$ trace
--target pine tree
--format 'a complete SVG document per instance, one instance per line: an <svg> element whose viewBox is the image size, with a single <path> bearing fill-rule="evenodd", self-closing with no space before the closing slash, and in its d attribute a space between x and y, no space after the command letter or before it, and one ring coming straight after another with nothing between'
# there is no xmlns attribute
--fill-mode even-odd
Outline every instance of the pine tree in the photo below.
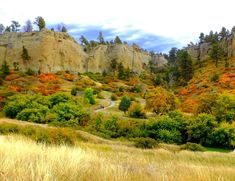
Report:
<svg viewBox="0 0 235 181"><path fill-rule="evenodd" d="M102 32L99 32L98 38L97 38L100 44L105 44L104 38Z"/></svg>
<svg viewBox="0 0 235 181"><path fill-rule="evenodd" d="M118 37L120 36L116 36L115 40L114 41L115 44L122 44L122 42L120 38Z"/></svg>
<svg viewBox="0 0 235 181"><path fill-rule="evenodd" d="M124 97L123 96L119 105L119 110L125 111L124 112L126 115L126 112L130 106L132 101L131 100L131 99L125 96Z"/></svg>
<svg viewBox="0 0 235 181"><path fill-rule="evenodd" d="M177 59L178 63L180 76L184 79L185 82L187 82L192 78L193 74L193 65L191 57L186 50L182 50L178 51L177 55Z"/></svg>

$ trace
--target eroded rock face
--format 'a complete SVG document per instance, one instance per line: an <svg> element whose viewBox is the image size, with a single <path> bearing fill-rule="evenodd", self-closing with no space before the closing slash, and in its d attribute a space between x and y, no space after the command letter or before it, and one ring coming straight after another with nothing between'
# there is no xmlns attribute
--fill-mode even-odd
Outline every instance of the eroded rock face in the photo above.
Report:
<svg viewBox="0 0 235 181"><path fill-rule="evenodd" d="M199 45L195 45L187 47L186 49L191 56L193 61L195 62L197 61L201 61L205 60L209 57L209 53L212 47L212 44L210 43L203 43ZM235 56L235 32L233 32L233 33L227 40L220 42L221 47L223 48L225 53L227 54L229 58Z"/></svg>
<svg viewBox="0 0 235 181"><path fill-rule="evenodd" d="M12 70L16 64L20 71L25 71L29 68L37 72L38 71L45 73L51 73L68 70L72 73L82 72L83 73L88 71L93 72L97 72L110 71L110 63L112 59L115 59L123 64L125 68L129 67L133 71L138 73L142 71L144 66L151 60L151 56L147 53L135 47L123 44L117 45L100 45L92 49L88 53L84 51L82 46L77 43L73 38L66 33L56 32L45 30L40 32L18 33L13 32L0 35L0 64L6 61ZM23 46L27 49L28 53L31 58L30 60L23 60L22 57ZM168 61L161 56L158 60L160 65L164 64Z"/></svg>

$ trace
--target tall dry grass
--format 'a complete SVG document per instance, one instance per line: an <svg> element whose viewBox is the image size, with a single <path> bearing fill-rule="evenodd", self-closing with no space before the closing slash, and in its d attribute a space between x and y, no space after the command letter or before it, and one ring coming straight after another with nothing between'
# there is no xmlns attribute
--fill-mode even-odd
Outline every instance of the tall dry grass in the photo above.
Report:
<svg viewBox="0 0 235 181"><path fill-rule="evenodd" d="M170 180L174 181L191 180L199 181L233 180L235 179L235 154L231 153L204 153L183 151L175 153L161 149L155 150L143 150L117 145L106 145L86 143L81 143L77 147L57 146L49 146L38 144L23 137L15 136L0 136L0 181L11 180L44 180L48 181L59 180L89 180L93 181L132 180L136 181L155 180Z"/></svg>

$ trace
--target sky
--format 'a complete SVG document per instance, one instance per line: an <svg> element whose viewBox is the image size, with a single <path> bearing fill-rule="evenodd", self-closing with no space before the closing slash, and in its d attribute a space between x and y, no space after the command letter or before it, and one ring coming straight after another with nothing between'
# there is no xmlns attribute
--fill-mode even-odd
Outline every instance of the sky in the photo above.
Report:
<svg viewBox="0 0 235 181"><path fill-rule="evenodd" d="M170 48L175 47L181 48L191 42L197 42L200 31L208 34L210 30L219 31L223 26L231 30L235 23L235 0L116 0L62 0L13 0L9 1L1 0L0 5L0 23L7 25L11 24L11 20L19 21L21 25L24 25L25 21L29 19L33 22L36 16L42 16L45 20L48 28L53 27L62 22L67 26L68 32L78 40L81 35L85 36L90 40L96 40L99 32L102 31L105 39L110 40L118 36L124 41L130 43L137 43L144 49L151 50L157 52L167 52Z"/></svg>

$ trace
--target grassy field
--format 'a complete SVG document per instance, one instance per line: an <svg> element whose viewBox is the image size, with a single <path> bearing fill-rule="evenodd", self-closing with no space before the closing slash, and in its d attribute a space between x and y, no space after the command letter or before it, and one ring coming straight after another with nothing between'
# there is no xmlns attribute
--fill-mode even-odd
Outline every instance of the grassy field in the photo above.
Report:
<svg viewBox="0 0 235 181"><path fill-rule="evenodd" d="M223 180L234 180L235 176L235 153L195 152L182 151L178 152L171 152L163 149L147 150L143 150L120 145L110 145L86 143L79 143L79 145L73 147L61 146L48 146L36 143L23 137L17 136L0 136L0 180L51 180L99 180L97 181L124 180L175 180L193 180L197 181L204 180L208 181Z"/></svg>

